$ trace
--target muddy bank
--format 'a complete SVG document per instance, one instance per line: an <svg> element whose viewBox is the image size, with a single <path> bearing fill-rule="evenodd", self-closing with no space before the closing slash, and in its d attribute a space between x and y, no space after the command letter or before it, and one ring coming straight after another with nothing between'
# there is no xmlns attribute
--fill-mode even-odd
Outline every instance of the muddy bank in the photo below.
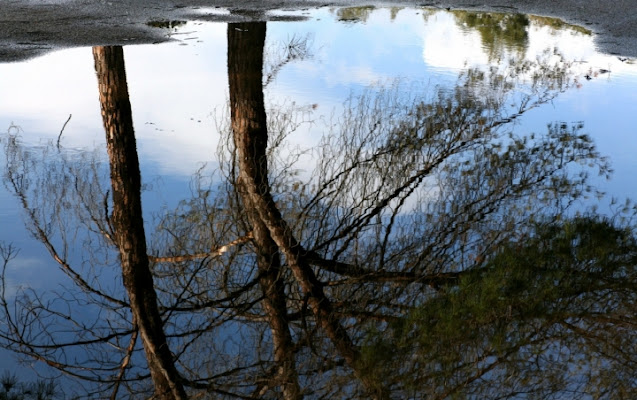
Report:
<svg viewBox="0 0 637 400"><path fill-rule="evenodd" d="M300 18L304 9L326 6L351 6L360 5L428 7L509 12L517 12L559 17L567 22L581 25L593 31L597 45L603 52L632 57L637 57L637 4L632 0L617 0L610 2L599 0L526 0L522 2L515 0L449 0L416 2L394 1L375 2L361 1L300 1L176 0L10 0L3 3L0 13L0 62L15 61L30 58L55 49L67 47L118 44L151 43L168 40L164 31L150 27L147 22L163 20L192 20L196 19L226 21L269 19L268 11L277 9L298 10ZM221 9L228 9L230 14L220 14Z"/></svg>

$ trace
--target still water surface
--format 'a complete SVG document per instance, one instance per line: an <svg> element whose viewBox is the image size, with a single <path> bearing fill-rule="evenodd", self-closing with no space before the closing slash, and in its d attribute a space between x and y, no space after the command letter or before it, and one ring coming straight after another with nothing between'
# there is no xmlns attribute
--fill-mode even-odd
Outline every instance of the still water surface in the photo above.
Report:
<svg viewBox="0 0 637 400"><path fill-rule="evenodd" d="M580 124L591 137L601 154L608 156L615 172L609 182L594 177L592 182L609 195L600 201L595 196L576 205L582 209L598 204L602 212L612 212L608 207L610 197L637 199L634 175L637 170L637 63L597 52L590 32L546 18L527 16L524 24L516 24L515 17L495 16L488 25L472 14L428 9L356 9L322 9L304 12L301 21L268 21L264 68L266 106L271 114L291 110L299 127L287 138L290 149L307 150L295 165L300 177L309 176L316 162L310 152L342 117L345 103L361 94L388 91L399 97L431 96L438 89L451 91L468 71L501 71L526 62L536 65L562 66L563 79L551 98L528 110L510 124L518 135L546 132L548 123ZM172 208L191 194L192 176L203 167L214 169L218 163L218 148L228 116L228 96L226 24L194 21L155 24L175 41L159 45L125 46L124 52L144 190L144 211L147 223L164 210ZM28 152L53 159L57 157L105 159L105 144L93 60L90 47L58 51L26 62L0 65L0 122L2 146L14 139ZM25 286L35 290L56 289L63 278L45 250L25 229L23 207L4 185L0 189L0 242L10 242L21 250L8 271L9 292ZM507 107L519 107L515 100L538 89L532 85L532 72L520 72ZM4 356L0 368L12 368L12 361ZM277 12L281 16L298 16L298 12ZM481 82L474 95L490 87ZM79 247L69 252L80 251L82 238L76 238Z"/></svg>

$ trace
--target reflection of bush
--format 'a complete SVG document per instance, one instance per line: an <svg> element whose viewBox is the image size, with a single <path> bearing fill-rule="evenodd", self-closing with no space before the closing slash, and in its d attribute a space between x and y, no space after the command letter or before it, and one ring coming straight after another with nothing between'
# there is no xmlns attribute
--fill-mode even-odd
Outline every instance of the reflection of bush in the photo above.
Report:
<svg viewBox="0 0 637 400"><path fill-rule="evenodd" d="M542 27L547 26L556 31L566 29L583 34L590 35L591 31L583 27L569 24L559 19L532 15L496 13L482 13L463 11L452 11L459 26L465 30L477 30L481 37L482 44L491 59L501 58L505 50L513 51L523 54L528 46L528 25L533 24Z"/></svg>
<svg viewBox="0 0 637 400"><path fill-rule="evenodd" d="M635 332L629 316L634 312L635 256L637 241L633 229L616 225L611 219L589 216L548 223L539 223L525 240L504 243L483 266L462 275L457 285L440 288L440 295L387 326L385 330L370 330L363 352L365 366L384 380L393 374L396 381L404 384L407 392L421 393L423 387L436 388L441 392L453 387L453 382L460 382L453 398L495 398L499 390L512 393L532 390L537 398L552 398L551 391L558 387L564 387L578 377L581 393L614 393L607 398L630 398L622 396L634 390L634 382L622 378L635 372L628 366L634 363L633 352L622 350L634 346ZM475 387L472 379L481 361L491 376ZM509 378L490 382L489 388L489 379L499 375Z"/></svg>
<svg viewBox="0 0 637 400"><path fill-rule="evenodd" d="M336 10L336 14L339 20L341 21L362 22L366 22L370 14L375 8L374 6L364 6L360 7L355 7L341 8Z"/></svg>
<svg viewBox="0 0 637 400"><path fill-rule="evenodd" d="M339 21L350 22L361 22L365 23L368 19L371 12L375 10L375 6L362 6L360 7L350 7L337 9L331 11L336 13ZM390 18L393 22L398 14L398 13L405 7L388 7L390 14Z"/></svg>
<svg viewBox="0 0 637 400"><path fill-rule="evenodd" d="M453 14L461 28L468 28L477 30L480 34L483 45L488 52L490 58L495 58L502 55L503 50L514 50L522 54L526 50L528 43L528 36L527 27L529 24L529 19L526 15L522 14L486 13L479 13L463 11L453 11Z"/></svg>

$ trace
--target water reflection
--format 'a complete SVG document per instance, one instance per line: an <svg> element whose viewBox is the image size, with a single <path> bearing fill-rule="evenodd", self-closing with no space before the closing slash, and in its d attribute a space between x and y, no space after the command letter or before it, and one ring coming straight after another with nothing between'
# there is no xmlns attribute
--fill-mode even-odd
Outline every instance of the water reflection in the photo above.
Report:
<svg viewBox="0 0 637 400"><path fill-rule="evenodd" d="M510 61L493 68L465 68L450 87L395 81L351 92L337 118L329 120L315 148L294 147L295 133L315 108L294 104L282 109L269 91L285 68L265 65L264 50L270 23L229 23L226 29L229 114L217 121L221 137L219 168L198 170L179 206L152 215L141 212L141 180L131 110L121 48L94 48L110 178L100 154L69 155L52 142L36 148L12 134L6 137L7 172L4 182L20 202L31 232L72 280L63 293L45 294L28 290L3 297L5 323L0 332L8 347L87 380L100 397L124 392L176 399L195 394L251 398L406 398L464 396L495 397L524 392L543 396L608 389L619 396L634 390L630 366L634 361L635 234L599 216L572 220L568 206L597 190L589 186L588 173L608 174L610 166L583 131L585 124L542 120L543 129L535 134L519 133L517 122L576 87L577 65L556 53L532 60L524 59L520 48L499 38L507 29L489 34L495 49L511 50Z"/></svg>

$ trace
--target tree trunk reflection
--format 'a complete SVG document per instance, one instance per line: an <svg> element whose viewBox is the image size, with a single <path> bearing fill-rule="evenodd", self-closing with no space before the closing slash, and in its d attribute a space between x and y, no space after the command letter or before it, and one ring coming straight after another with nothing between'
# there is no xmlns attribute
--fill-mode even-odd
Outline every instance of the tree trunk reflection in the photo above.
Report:
<svg viewBox="0 0 637 400"><path fill-rule="evenodd" d="M110 166L113 203L112 222L114 229L114 240L120 253L123 281L130 300L130 305L134 320L138 327L155 387L155 394L162 399L182 399L186 396L172 358L163 329L163 325L157 306L157 300L147 254L141 202L141 180L124 64L123 51L122 46L93 47L93 52L98 80L101 109L106 136Z"/></svg>
<svg viewBox="0 0 637 400"><path fill-rule="evenodd" d="M238 134L247 136L256 152L267 148L267 129L262 86L263 54L266 32L266 22L228 24L228 70L232 119L232 125ZM245 185L239 181L239 188L249 222L252 226L261 286L264 295L263 306L270 325L274 350L274 360L278 365L278 376L285 400L301 399L295 363L295 354L288 324L285 291L285 283L282 278L281 262L277 246L271 237L267 227L261 219ZM250 167L254 174L267 174L267 161L265 157L254 160L254 165Z"/></svg>
<svg viewBox="0 0 637 400"><path fill-rule="evenodd" d="M230 91L231 123L239 168L239 182L244 205L252 209L249 213L261 234L265 234L263 227L269 231L268 245L273 241L284 256L296 280L302 289L319 324L349 366L353 369L368 391L378 398L385 397L384 393L358 369L359 351L333 311L330 300L325 294L322 286L302 253L302 248L282 217L272 197L268 177L268 168L266 151L268 138L267 121L263 97L262 78L263 58L258 54L263 54L263 44L265 40L265 22L244 24L230 24L228 30L228 72ZM266 289L266 293L272 290Z"/></svg>

